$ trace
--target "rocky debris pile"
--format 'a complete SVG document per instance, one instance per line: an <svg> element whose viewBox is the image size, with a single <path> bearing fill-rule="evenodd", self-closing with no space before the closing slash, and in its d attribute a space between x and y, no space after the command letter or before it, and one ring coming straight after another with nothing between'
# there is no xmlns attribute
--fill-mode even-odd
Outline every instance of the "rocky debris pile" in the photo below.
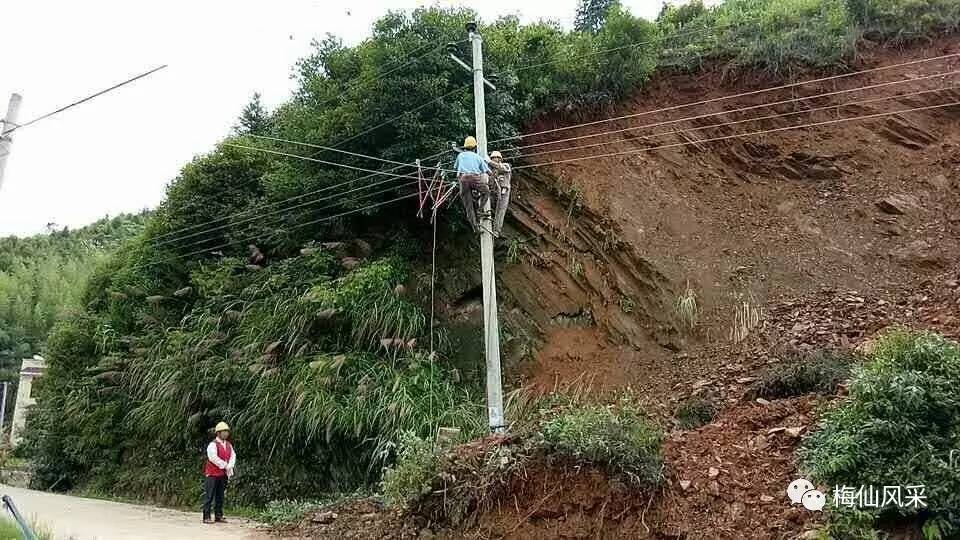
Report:
<svg viewBox="0 0 960 540"><path fill-rule="evenodd" d="M646 524L654 524L656 537L681 538L701 537L704 531L710 531L711 538L743 538L744 531L750 531L750 538L797 538L815 526L816 514L790 504L785 488L799 476L794 463L794 451L814 422L813 411L818 404L816 397L805 396L760 404L742 404L727 410L716 421L692 432L672 432L665 444L665 457L668 467L666 486L646 517Z"/></svg>
<svg viewBox="0 0 960 540"><path fill-rule="evenodd" d="M732 405L743 400L764 370L781 362L792 353L803 353L826 349L854 349L864 346L877 332L892 326L932 330L951 338L960 339L960 267L919 283L890 291L865 291L825 289L806 295L788 298L773 304L765 311L762 324L741 344L719 343L706 347L690 359L687 353L678 353L675 358L679 362L690 362L713 366L711 370L690 371L688 379L681 379L673 385L671 395L665 400L648 402L650 412L668 420L679 402L692 397L712 398L719 406Z"/></svg>

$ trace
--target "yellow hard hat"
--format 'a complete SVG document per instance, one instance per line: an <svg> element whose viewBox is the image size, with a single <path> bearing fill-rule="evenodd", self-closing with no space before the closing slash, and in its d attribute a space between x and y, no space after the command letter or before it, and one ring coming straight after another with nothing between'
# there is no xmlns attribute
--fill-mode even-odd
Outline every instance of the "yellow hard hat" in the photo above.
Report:
<svg viewBox="0 0 960 540"><path fill-rule="evenodd" d="M475 137L471 136L467 136L464 141L463 146L463 147L469 149L478 147L477 146L477 141Z"/></svg>
<svg viewBox="0 0 960 540"><path fill-rule="evenodd" d="M502 154L498 151L492 151L489 156L491 159L494 158L502 158Z"/></svg>
<svg viewBox="0 0 960 540"><path fill-rule="evenodd" d="M216 426L214 430L214 431L218 433L222 431L230 431L230 428L226 422L220 421Z"/></svg>

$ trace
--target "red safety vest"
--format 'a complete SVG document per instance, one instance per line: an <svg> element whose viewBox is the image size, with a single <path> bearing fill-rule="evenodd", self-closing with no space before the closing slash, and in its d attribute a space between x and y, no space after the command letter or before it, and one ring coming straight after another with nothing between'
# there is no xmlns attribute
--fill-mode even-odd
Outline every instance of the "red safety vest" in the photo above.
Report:
<svg viewBox="0 0 960 540"><path fill-rule="evenodd" d="M229 462L233 452L231 443L228 441L224 441L224 444L214 441L217 451L218 457L225 462ZM212 477L217 477L226 476L227 474L226 470L220 468L208 459L206 461L204 470L205 476Z"/></svg>

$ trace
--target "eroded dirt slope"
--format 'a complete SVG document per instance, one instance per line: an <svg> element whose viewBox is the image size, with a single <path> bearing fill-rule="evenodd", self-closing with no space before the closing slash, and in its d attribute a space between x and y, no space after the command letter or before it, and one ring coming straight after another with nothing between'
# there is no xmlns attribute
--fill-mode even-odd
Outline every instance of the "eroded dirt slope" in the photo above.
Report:
<svg viewBox="0 0 960 540"><path fill-rule="evenodd" d="M955 106L743 138L698 142L736 134L960 102L960 76L936 76L960 69L957 56L855 76L551 134L523 141L529 144L654 123L896 81L910 82L662 126L529 149L563 151L529 158L533 164L631 150L633 154L518 170L510 233L515 264L501 263L504 294L536 327L540 341L536 354L521 367L523 381L546 389L588 373L599 389L638 388L659 399L674 393L675 387L715 376L725 363L699 361L719 346L729 353L736 308L745 302L765 325L776 305L813 294L894 297L950 270L960 251L960 107ZM664 75L628 104L603 116L632 114L771 87L776 81L735 79L716 71L697 77ZM903 52L879 51L856 69L875 68L960 52L960 40L955 37ZM675 314L675 298L688 288L695 292L702 314L695 330L682 329ZM656 133L809 110L816 111L741 124L662 135ZM536 132L576 122L571 119L549 119L529 128ZM682 142L697 143L658 149L652 148ZM867 100L871 103L833 107ZM593 148L586 145L619 141Z"/></svg>

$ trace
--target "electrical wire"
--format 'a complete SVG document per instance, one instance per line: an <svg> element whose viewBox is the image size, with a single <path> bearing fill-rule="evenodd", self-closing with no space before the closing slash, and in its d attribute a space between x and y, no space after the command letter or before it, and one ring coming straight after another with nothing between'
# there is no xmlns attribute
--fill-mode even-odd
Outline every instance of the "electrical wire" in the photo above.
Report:
<svg viewBox="0 0 960 540"><path fill-rule="evenodd" d="M528 148L538 146L588 138L608 134L645 128L671 124L724 114L730 114L770 106L808 99L851 92L903 83L912 81L892 81L894 82L881 83L860 88L825 93L820 95L797 98L742 108L730 111L700 115L640 126L596 134L592 134L560 140L521 146L516 148ZM273 203L269 203L268 207L281 207L274 211L266 215L282 213L284 204L310 196L315 194L333 189L378 175L390 175L391 172L406 167L413 167L413 164L401 164L387 160L383 160L389 163L397 163L398 165L394 167L386 172L375 172L366 176L303 194ZM158 240L201 227L244 214L244 211L233 216L229 216L166 233L155 238L154 241ZM423 162L451 152L451 150L446 150L422 159ZM944 75L949 75L957 72L948 72L948 73L922 77L913 81L926 79ZM314 203L309 201L308 202L295 205L290 208L299 208ZM307 159L307 157L288 153L288 157L293 157L299 159ZM185 238L200 236L203 231L185 236ZM381 159L350 152L348 154L377 159ZM220 230L230 225L226 225L213 228L213 230ZM529 154L527 157L548 153L549 152L540 152L542 153ZM900 67L905 64L901 64L896 66L886 66L890 68L895 67ZM298 144L308 144L295 141L288 141ZM278 140L287 141L286 139L272 138ZM176 240L164 242L169 243L176 242ZM732 96L723 99L733 98ZM331 162L321 162L324 163L333 163ZM252 210L245 212L254 212Z"/></svg>
<svg viewBox="0 0 960 540"><path fill-rule="evenodd" d="M453 89L453 90L424 103L408 111L406 111L372 127L360 132L345 139L339 141L331 146L336 147L341 146L345 144L384 126L388 125L405 116L423 109L469 87L473 87L473 81L462 86ZM312 155L314 157L323 153L326 150L322 150Z"/></svg>
<svg viewBox="0 0 960 540"><path fill-rule="evenodd" d="M369 189L374 187L392 182L397 182L399 178L408 178L399 176L385 179L374 183L368 184L345 191L332 194L327 196L309 200L296 205L249 217L241 220L220 225L216 227L171 239L167 239L153 244L154 248L172 244L178 244L184 240L199 236L203 236L217 231L260 220L278 214L285 213L312 205L327 200L340 198L348 194ZM414 181L390 186L386 191L403 188L418 183ZM198 245L210 239L206 238L190 242L186 246ZM385 192L381 191L374 194Z"/></svg>
<svg viewBox="0 0 960 540"><path fill-rule="evenodd" d="M364 159L373 160L400 166L411 166L414 164L395 161L364 154L352 152L327 146L287 139L277 137L249 134L248 136L261 139L315 148L336 152ZM422 168L430 170L439 170L443 172L454 172L449 170L439 169L435 167L423 166Z"/></svg>
<svg viewBox="0 0 960 540"><path fill-rule="evenodd" d="M343 163L334 162L318 159L311 156L303 156L275 150L231 143L223 143L222 146L241 149L257 151L277 155L296 158L318 163L331 166L375 174L412 178L416 180L416 177L405 175L400 175L378 171L362 167L359 167Z"/></svg>
<svg viewBox="0 0 960 540"><path fill-rule="evenodd" d="M100 91L66 105L48 113L42 115L24 123L13 125L15 126L0 132L1 137L22 128L33 124L86 102L99 96L110 92L135 81L148 76L169 66L165 64L133 77Z"/></svg>
<svg viewBox="0 0 960 540"><path fill-rule="evenodd" d="M960 69L916 78L891 81L853 88L794 98L733 109L709 113L637 126L588 134L551 141L518 146L501 151L515 151L527 148L532 148L580 140L667 125L744 112L752 110L838 95L886 87L913 83L921 81L960 74Z"/></svg>
<svg viewBox="0 0 960 540"><path fill-rule="evenodd" d="M400 166L396 166L386 171L381 171L356 178L314 190L298 195L270 203L265 204L260 210L267 208L279 207L278 211L284 211L284 204L342 187L356 182L396 171L404 167L413 167L414 164ZM247 214L253 214L258 210L250 209L222 217L181 228L158 235L151 240L152 242L211 225ZM450 152L452 150L445 150L422 159L422 161L430 160ZM301 159L311 159L306 156L294 155L289 156Z"/></svg>
<svg viewBox="0 0 960 540"><path fill-rule="evenodd" d="M899 99L960 88L959 85L945 88L926 90L894 95L823 106L814 108L769 115L684 129L661 132L644 135L650 137L664 135L677 134L736 125L797 115L808 114L825 110L839 109L843 107L868 104L888 100ZM628 138L568 148L556 149L519 155L515 158L527 158L560 152L580 151L585 149L614 144L620 144L632 141Z"/></svg>
<svg viewBox="0 0 960 540"><path fill-rule="evenodd" d="M340 141L332 146L339 146L356 138L397 120L408 114L415 112L435 102L446 98L455 93L473 85L470 83L421 105L414 109L400 114L384 122L348 138ZM251 210L193 225L158 235L154 240L160 239L223 221L244 213L253 211ZM320 192L374 176L376 174L359 178L334 186L302 194L269 204L269 207L281 206L286 203L301 199ZM656 42L657 39L645 42L635 43L595 52L584 56L599 54ZM551 62L522 66L513 70L515 73L550 63L554 63L561 60ZM451 152L449 149L420 160L426 161ZM512 140L521 137L511 137L492 141L490 144L507 140ZM399 165L389 171L395 171L400 168L414 166L410 165ZM671 35L671 37L677 37L687 34L682 32ZM319 156L325 149L310 156L312 157ZM462 43L469 40L463 40L458 43ZM571 58L564 58L565 62Z"/></svg>
<svg viewBox="0 0 960 540"><path fill-rule="evenodd" d="M521 139L578 128L659 113L666 112L739 98L792 88L871 73L873 73L952 58L960 57L960 52L935 57L920 59L908 62L873 68L847 73L783 85L698 101L657 109L615 117L528 133L491 141L490 144L510 140Z"/></svg>
<svg viewBox="0 0 960 540"><path fill-rule="evenodd" d="M253 236L241 240L237 240L175 256L158 261L151 262L136 266L132 270L136 270L182 259L205 253L209 253L238 244L253 242L257 240L260 236ZM396 202L418 196L417 193L412 194L355 209L294 225L287 228L282 232L289 232L292 230L364 211L379 207ZM368 196L377 194L376 193L367 195Z"/></svg>
<svg viewBox="0 0 960 540"><path fill-rule="evenodd" d="M844 122L866 120L895 115L960 105L960 100L950 103L927 106L895 111L833 120L794 126L788 126L725 136L710 138L687 142L667 144L644 149L610 153L560 160L549 162L516 166L512 170L520 170L528 168L583 161L584 160L631 155L664 149L693 145L766 134L799 129L805 129L836 124Z"/></svg>

